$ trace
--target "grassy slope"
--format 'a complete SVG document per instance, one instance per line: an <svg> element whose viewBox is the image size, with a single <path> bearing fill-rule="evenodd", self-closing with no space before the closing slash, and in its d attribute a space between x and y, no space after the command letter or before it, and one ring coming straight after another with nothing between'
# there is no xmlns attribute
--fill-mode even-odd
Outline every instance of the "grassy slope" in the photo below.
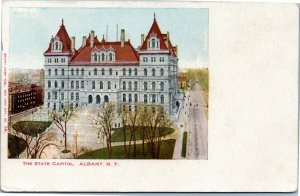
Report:
<svg viewBox="0 0 300 196"><path fill-rule="evenodd" d="M161 151L160 155L160 159L172 159L176 139L168 139L170 140L166 140L162 141ZM99 149L92 151L86 153L77 157L77 159L107 159L107 150L108 149L104 148L103 149ZM124 155L124 146L114 146L112 149L113 159L126 159ZM144 159L142 156L142 144L138 144L137 147L137 159ZM151 159L150 154L147 153L147 144L145 144L145 149L146 155L145 159ZM133 144L131 147L131 158L133 158Z"/></svg>
<svg viewBox="0 0 300 196"><path fill-rule="evenodd" d="M113 130L115 131L112 135L112 142L123 142L124 140L124 134L122 130L122 128L117 128ZM137 127L136 138L136 140L141 140L142 138L141 131L142 133L141 127ZM163 128L164 129L163 134L164 135L168 135L174 132L175 130L171 128ZM130 137L130 131L129 127L126 127L126 132L125 130L126 136L126 141L129 141Z"/></svg>

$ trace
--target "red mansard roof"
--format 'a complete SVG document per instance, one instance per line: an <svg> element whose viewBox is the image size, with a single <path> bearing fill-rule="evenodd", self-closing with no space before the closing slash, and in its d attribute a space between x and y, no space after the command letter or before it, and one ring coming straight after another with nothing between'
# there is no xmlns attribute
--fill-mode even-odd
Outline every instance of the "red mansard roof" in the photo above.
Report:
<svg viewBox="0 0 300 196"><path fill-rule="evenodd" d="M112 48L114 51L116 55L116 61L111 63L114 63L112 64L119 63L138 63L139 61L139 57L136 51L131 44L130 41L124 42L124 47L121 47L121 42L106 42L103 38L101 42L98 41L97 37L94 38L94 47L90 48L90 35L87 39L86 44L85 46L81 46L78 50L77 54L72 58L71 63L71 64L90 63L91 63L91 56L93 49L100 50L104 48L107 49Z"/></svg>
<svg viewBox="0 0 300 196"><path fill-rule="evenodd" d="M59 30L56 35L58 38L59 36L59 38L63 45L62 48L62 53L72 53L71 46L71 40L66 30L62 19L62 23ZM45 52L45 54L47 53L51 53L51 43L53 38L52 38L48 48Z"/></svg>
<svg viewBox="0 0 300 196"><path fill-rule="evenodd" d="M150 38L152 33L155 33L160 42L160 49L165 50L169 50L169 51L173 57L177 57L176 52L177 54L177 46L173 47L171 43L170 38L168 44L166 45L165 41L167 41L167 34L162 34L159 27L157 22L155 18L154 19L153 23L140 49L141 50L147 50L147 45L148 41Z"/></svg>

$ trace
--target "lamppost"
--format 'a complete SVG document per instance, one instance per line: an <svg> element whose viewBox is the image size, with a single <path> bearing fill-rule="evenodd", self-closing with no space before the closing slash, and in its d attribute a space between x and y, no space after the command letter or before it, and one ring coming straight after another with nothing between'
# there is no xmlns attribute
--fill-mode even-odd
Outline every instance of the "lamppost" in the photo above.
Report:
<svg viewBox="0 0 300 196"><path fill-rule="evenodd" d="M74 135L73 136L75 144L74 154L76 158L77 157L78 149L77 151L78 148L78 144L77 146L78 140L79 135L77 130L76 130Z"/></svg>

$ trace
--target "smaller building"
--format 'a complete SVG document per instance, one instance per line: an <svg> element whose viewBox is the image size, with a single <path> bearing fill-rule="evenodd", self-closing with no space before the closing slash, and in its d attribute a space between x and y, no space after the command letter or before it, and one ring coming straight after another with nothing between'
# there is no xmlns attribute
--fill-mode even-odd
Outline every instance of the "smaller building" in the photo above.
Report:
<svg viewBox="0 0 300 196"><path fill-rule="evenodd" d="M13 83L9 83L9 114L15 114L23 111L43 105L43 90L42 86L35 84L27 84Z"/></svg>
<svg viewBox="0 0 300 196"><path fill-rule="evenodd" d="M185 75L179 75L178 77L179 89L183 91L185 91L187 88L187 76Z"/></svg>

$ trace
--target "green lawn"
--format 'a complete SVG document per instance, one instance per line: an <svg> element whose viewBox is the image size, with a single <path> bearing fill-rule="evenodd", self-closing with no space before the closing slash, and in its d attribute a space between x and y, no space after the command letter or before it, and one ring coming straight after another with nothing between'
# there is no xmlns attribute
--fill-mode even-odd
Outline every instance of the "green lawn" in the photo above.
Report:
<svg viewBox="0 0 300 196"><path fill-rule="evenodd" d="M168 140L163 140L162 142L160 154L160 158L158 159L172 159L176 139L170 139ZM107 150L108 149L104 148L103 149L99 149L92 151L88 152L77 157L77 159L107 159ZM113 147L112 148L112 158L115 159L126 159L124 155L124 146L115 146ZM142 144L138 144L137 147L137 159L144 159L142 156ZM147 150L147 144L145 144L145 149L146 155L145 159L151 159L151 157ZM133 144L131 147L131 154L130 158L133 158Z"/></svg>
<svg viewBox="0 0 300 196"><path fill-rule="evenodd" d="M52 122L50 121L20 121L18 122L14 123L12 127L17 131L27 135L36 137L39 134L44 132L46 128L50 126Z"/></svg>
<svg viewBox="0 0 300 196"><path fill-rule="evenodd" d="M122 128L117 128L113 130L115 131L112 135L112 142L123 142L124 140L124 134L122 130ZM164 127L162 131L163 135L168 135L174 132L175 130L172 128L168 128ZM142 138L142 127L137 127L136 138L136 140L141 140ZM124 127L126 128L125 132L126 136L126 141L129 141L130 139L130 131L129 127ZM156 133L157 135L159 134L157 133Z"/></svg>
<svg viewBox="0 0 300 196"><path fill-rule="evenodd" d="M27 146L26 141L21 138L18 137L11 134L8 134L8 146L9 154L8 158L15 158L21 153L25 150L26 146Z"/></svg>
<svg viewBox="0 0 300 196"><path fill-rule="evenodd" d="M186 153L187 141L187 133L185 130L183 137L182 146L182 150L181 155L182 157L186 157Z"/></svg>

